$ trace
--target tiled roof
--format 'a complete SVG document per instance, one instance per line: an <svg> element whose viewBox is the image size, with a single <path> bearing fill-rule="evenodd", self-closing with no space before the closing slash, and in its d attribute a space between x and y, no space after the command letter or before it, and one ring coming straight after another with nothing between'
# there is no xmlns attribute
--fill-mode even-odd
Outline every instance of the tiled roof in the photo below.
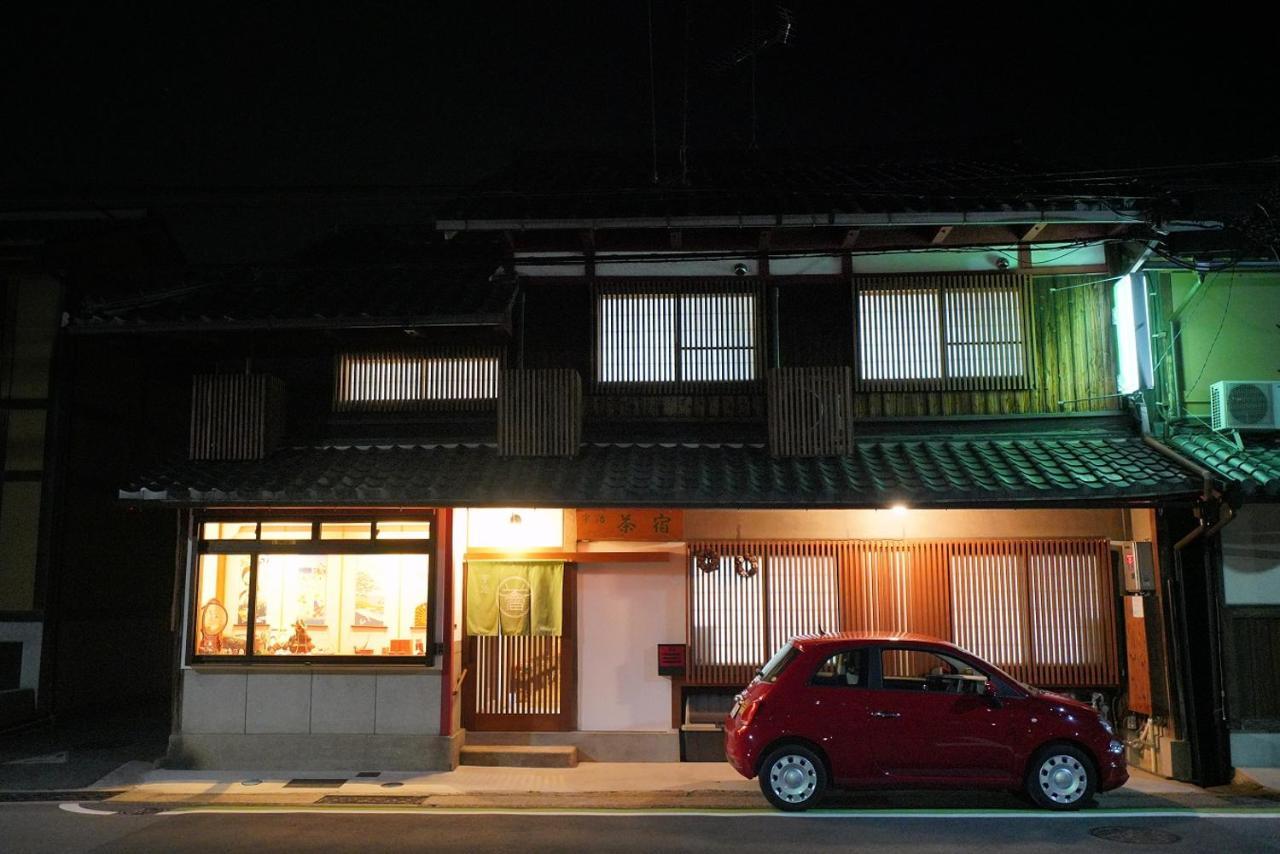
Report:
<svg viewBox="0 0 1280 854"><path fill-rule="evenodd" d="M654 183L650 156L590 153L528 155L488 178L438 212L441 221L710 216L949 212L1032 213L1048 211L1114 211L1131 208L1158 195L1146 182L1126 174L1026 172L1014 166L969 161L863 162L827 152L708 152L693 156L686 179L673 161L660 165L658 183Z"/></svg>
<svg viewBox="0 0 1280 854"><path fill-rule="evenodd" d="M1215 471L1228 481L1237 484L1246 495L1280 496L1280 436L1245 437L1243 450L1237 447L1233 441L1210 430L1196 430L1176 433L1168 443L1193 460Z"/></svg>
<svg viewBox="0 0 1280 854"><path fill-rule="evenodd" d="M261 462L187 462L150 474L120 491L120 498L190 504L371 504L601 506L772 507L881 507L899 500L917 506L987 506L1019 504L1115 503L1194 495L1200 488L1194 477L1135 438L1032 437L861 441L853 454L838 457L772 458L764 447L744 445L584 445L576 458L504 458L487 445L334 447L282 449Z"/></svg>
<svg viewBox="0 0 1280 854"><path fill-rule="evenodd" d="M128 296L84 303L71 319L72 328L86 332L140 332L198 328L210 330L440 325L459 323L505 324L515 288L514 279L495 274L495 263L452 261L351 267L316 267L285 269L246 268L186 271L165 276Z"/></svg>

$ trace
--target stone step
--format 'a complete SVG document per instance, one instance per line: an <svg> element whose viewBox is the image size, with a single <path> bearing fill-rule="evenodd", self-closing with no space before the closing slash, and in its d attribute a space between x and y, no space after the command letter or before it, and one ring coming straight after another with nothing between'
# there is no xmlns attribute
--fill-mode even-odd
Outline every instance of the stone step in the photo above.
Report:
<svg viewBox="0 0 1280 854"><path fill-rule="evenodd" d="M460 764L476 766L527 767L575 767L578 763L578 752L576 747L568 746L468 745L461 747Z"/></svg>

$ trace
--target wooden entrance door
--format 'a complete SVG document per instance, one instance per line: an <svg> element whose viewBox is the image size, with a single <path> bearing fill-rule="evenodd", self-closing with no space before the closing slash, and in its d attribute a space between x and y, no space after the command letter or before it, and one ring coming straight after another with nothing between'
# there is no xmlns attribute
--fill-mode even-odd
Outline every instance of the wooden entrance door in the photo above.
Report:
<svg viewBox="0 0 1280 854"><path fill-rule="evenodd" d="M463 647L463 727L475 731L568 731L576 728L576 601L573 565L566 562L563 575L562 636L465 636Z"/></svg>

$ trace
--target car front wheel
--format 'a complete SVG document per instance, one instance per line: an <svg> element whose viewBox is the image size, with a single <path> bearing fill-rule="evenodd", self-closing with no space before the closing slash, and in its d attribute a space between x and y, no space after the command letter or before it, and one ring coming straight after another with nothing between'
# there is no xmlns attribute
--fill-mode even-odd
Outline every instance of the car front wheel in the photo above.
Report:
<svg viewBox="0 0 1280 854"><path fill-rule="evenodd" d="M1077 810L1092 800L1096 789L1096 774L1092 760L1081 750L1071 745L1060 744L1048 746L1039 751L1031 763L1025 783L1027 796L1039 807L1055 810Z"/></svg>
<svg viewBox="0 0 1280 854"><path fill-rule="evenodd" d="M760 766L759 779L761 790L768 801L777 808L786 811L801 811L813 806L821 797L827 788L827 775L823 761L815 752L801 745L784 745L771 752Z"/></svg>

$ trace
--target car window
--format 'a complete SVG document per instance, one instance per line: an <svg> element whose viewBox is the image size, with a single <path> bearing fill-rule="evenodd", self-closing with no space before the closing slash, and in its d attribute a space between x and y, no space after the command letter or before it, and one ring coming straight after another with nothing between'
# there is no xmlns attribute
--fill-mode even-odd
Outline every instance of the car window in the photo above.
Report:
<svg viewBox="0 0 1280 854"><path fill-rule="evenodd" d="M778 677L799 652L789 643L785 643L761 669L758 674L759 681L771 683L775 682Z"/></svg>
<svg viewBox="0 0 1280 854"><path fill-rule="evenodd" d="M908 648L898 648L888 647L881 650L881 680L883 689L938 692L943 693L981 693L988 676L961 659L949 655Z"/></svg>
<svg viewBox="0 0 1280 854"><path fill-rule="evenodd" d="M867 653L864 648L839 652L828 657L816 670L811 680L812 685L851 687L867 687Z"/></svg>

